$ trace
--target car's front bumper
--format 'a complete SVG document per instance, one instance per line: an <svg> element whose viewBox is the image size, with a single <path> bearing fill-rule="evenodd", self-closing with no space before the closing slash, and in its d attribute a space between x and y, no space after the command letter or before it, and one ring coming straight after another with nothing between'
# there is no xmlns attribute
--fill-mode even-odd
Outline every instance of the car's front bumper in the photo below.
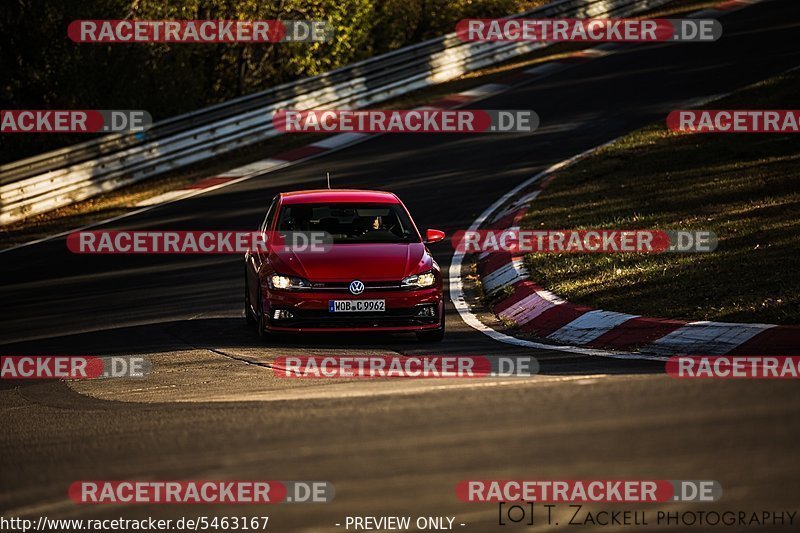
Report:
<svg viewBox="0 0 800 533"><path fill-rule="evenodd" d="M410 290L367 291L357 296L339 291L272 291L264 302L264 308L267 315L266 328L271 331L304 332L371 331L408 332L434 330L440 327L443 310L442 288L436 287L430 289ZM346 299L360 300L365 299L385 299L386 307L385 312L362 312L334 313L329 311L329 301ZM277 309L291 312L291 317L276 319L274 315ZM434 309L434 316L420 316L419 311L425 307Z"/></svg>

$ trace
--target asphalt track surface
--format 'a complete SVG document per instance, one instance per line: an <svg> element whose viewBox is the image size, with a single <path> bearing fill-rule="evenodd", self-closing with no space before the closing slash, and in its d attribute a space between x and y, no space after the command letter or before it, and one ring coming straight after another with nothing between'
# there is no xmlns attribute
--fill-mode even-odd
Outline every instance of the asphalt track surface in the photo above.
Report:
<svg viewBox="0 0 800 533"><path fill-rule="evenodd" d="M72 256L61 238L0 255L1 354L146 354L155 365L155 374L142 381L49 382L0 387L0 512L3 516L104 517L271 515L271 531L340 531L346 515L456 516L456 528L487 532L497 528L496 505L459 503L453 488L462 479L717 479L725 491L720 503L647 506L647 510L795 510L800 489L800 462L796 461L800 392L793 382L693 382L665 377L662 364L522 349L499 344L463 324L451 308L448 313L448 332L443 344L420 344L412 337L307 337L260 344L241 318L242 260L237 257L157 256ZM272 196L279 191L321 187L327 170L338 186L392 190L404 200L421 228L464 229L501 194L545 167L653 121L698 98L729 92L800 64L797 42L800 2L784 0L759 4L724 17L725 36L717 43L632 46L617 54L576 64L567 70L481 102L481 108L536 109L543 125L533 135L385 135L337 153L116 222L109 229L253 229L258 225ZM336 500L328 505L225 506L74 506L65 491L75 479L325 479L336 484ZM533 355L541 361L541 376L529 379L326 382L275 379L268 365L278 355L412 354ZM445 273L452 253L448 243L432 247ZM634 508L607 504L592 509ZM558 509L565 523L569 508Z"/></svg>

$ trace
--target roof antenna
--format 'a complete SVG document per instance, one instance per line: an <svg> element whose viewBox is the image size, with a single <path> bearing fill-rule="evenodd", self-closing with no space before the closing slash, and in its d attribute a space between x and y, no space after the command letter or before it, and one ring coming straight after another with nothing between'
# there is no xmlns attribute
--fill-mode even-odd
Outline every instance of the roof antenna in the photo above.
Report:
<svg viewBox="0 0 800 533"><path fill-rule="evenodd" d="M326 172L327 180L327 186L329 190L331 189L330 178L330 172Z"/></svg>

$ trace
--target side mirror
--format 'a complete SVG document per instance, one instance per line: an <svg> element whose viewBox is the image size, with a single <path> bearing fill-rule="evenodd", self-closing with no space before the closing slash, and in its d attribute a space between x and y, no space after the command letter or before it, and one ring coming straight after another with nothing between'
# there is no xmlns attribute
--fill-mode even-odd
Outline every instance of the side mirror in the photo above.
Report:
<svg viewBox="0 0 800 533"><path fill-rule="evenodd" d="M433 229L427 229L426 234L425 243L428 244L438 242L443 240L446 236L444 232L439 230Z"/></svg>

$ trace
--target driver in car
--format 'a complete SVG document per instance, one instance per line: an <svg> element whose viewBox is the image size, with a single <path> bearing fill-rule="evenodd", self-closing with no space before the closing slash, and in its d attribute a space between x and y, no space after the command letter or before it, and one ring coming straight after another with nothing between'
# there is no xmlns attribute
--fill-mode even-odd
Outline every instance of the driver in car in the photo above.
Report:
<svg viewBox="0 0 800 533"><path fill-rule="evenodd" d="M373 231L383 230L387 229L383 227L382 218L381 216L376 216L372 217L359 217L359 235L366 235Z"/></svg>

